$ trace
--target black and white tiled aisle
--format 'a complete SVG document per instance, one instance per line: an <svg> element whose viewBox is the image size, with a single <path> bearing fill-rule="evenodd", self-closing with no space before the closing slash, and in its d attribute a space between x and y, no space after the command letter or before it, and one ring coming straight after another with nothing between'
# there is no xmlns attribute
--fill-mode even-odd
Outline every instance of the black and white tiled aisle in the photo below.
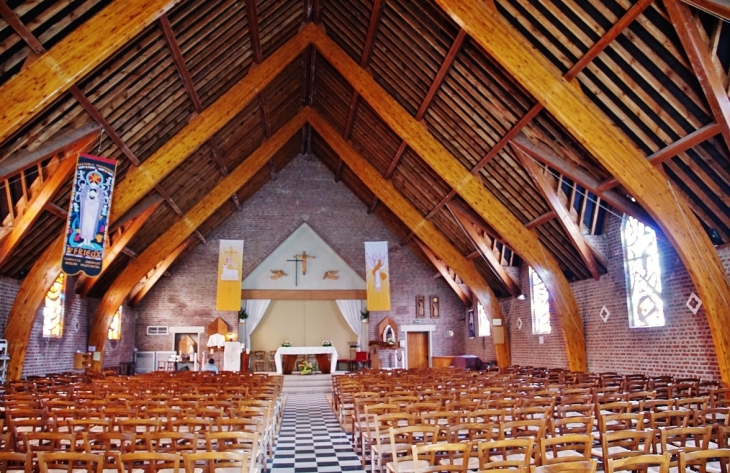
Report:
<svg viewBox="0 0 730 473"><path fill-rule="evenodd" d="M324 394L319 393L313 394L288 394L283 419L276 443L274 459L268 465L272 473L334 473L347 471L363 472L360 459L353 449L348 436L341 428Z"/></svg>

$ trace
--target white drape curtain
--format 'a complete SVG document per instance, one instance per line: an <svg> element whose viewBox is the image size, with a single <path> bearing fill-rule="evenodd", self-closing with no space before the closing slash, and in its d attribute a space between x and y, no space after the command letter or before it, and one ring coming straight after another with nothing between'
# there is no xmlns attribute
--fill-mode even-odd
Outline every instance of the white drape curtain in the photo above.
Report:
<svg viewBox="0 0 730 473"><path fill-rule="evenodd" d="M336 300L336 303L349 327L358 335L358 344L360 343L361 333L361 300Z"/></svg>
<svg viewBox="0 0 730 473"><path fill-rule="evenodd" d="M250 350L251 346L251 334L255 329L262 319L271 301L271 299L259 300L250 299L246 301L246 310L248 314L248 318L246 320L246 325L245 348Z"/></svg>

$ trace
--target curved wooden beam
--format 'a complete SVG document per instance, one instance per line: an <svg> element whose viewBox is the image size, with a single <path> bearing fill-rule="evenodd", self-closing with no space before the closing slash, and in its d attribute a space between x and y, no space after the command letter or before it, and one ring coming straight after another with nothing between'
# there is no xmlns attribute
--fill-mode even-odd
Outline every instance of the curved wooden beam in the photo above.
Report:
<svg viewBox="0 0 730 473"><path fill-rule="evenodd" d="M445 262L436 256L424 243L417 239L416 238L415 243L432 263L439 273L435 277L442 277L452 289L466 307L470 307L472 303L470 293L471 289L466 285L459 285L452 275L449 271L450 269ZM456 273L452 270L450 271L455 274Z"/></svg>
<svg viewBox="0 0 730 473"><path fill-rule="evenodd" d="M730 326L726 311L730 304L730 285L718 255L704 230L686 202L670 183L653 167L625 134L594 104L579 89L560 77L559 71L543 57L513 28L503 21L499 13L479 0L436 0L455 22L468 31L474 40L546 108L626 189L651 215L673 245L690 275L705 308L717 353L719 367L724 384L730 387Z"/></svg>
<svg viewBox="0 0 730 473"><path fill-rule="evenodd" d="M156 283L184 250L188 247L191 242L191 238L189 237L172 252L168 255L153 268L152 274L149 274L147 278L144 282L140 281L136 286L140 286L133 288L130 292L130 305L134 306L138 304L140 301Z"/></svg>
<svg viewBox="0 0 730 473"><path fill-rule="evenodd" d="M89 344L97 347L101 354L102 359L93 363L92 370L101 370L105 342L112 316L133 288L160 260L160 256L171 254L209 217L236 192L248 182L275 154L288 141L302 128L306 121L306 112L300 112L270 138L266 140L234 170L224 178L203 198L124 269L108 289L97 309L89 337Z"/></svg>
<svg viewBox="0 0 730 473"><path fill-rule="evenodd" d="M82 24L45 54L19 73L0 88L0 103L4 104L0 112L0 142L3 142L86 75L139 34L162 14L174 7L181 0L164 0L132 1L116 0Z"/></svg>
<svg viewBox="0 0 730 473"><path fill-rule="evenodd" d="M400 193L391 182L384 179L374 167L346 142L332 126L318 114L312 110L309 120L311 125L355 174L405 225L409 227L428 248L440 259L450 266L471 289L473 293L482 304L492 320L500 320L504 327L504 318L498 300L491 289L476 269L436 228L433 223L425 219L421 215ZM495 344L498 366L510 366L510 358L508 337L504 336L505 344Z"/></svg>
<svg viewBox="0 0 730 473"><path fill-rule="evenodd" d="M138 201L146 195L193 152L210 138L243 109L245 105L255 98L258 90L262 89L309 45L311 32L315 27L311 25L301 31L193 120L138 167L130 168L125 177L117 186L110 217L111 226ZM49 248L57 248L56 252L46 252L33 266L24 280L11 310L5 333L14 335L9 339L9 349L13 355L8 366L8 380L19 379L25 355L21 352L26 346L36 316L47 290L61 271L61 260L62 236L58 236ZM46 284L45 274L55 274Z"/></svg>
<svg viewBox="0 0 730 473"><path fill-rule="evenodd" d="M312 41L317 49L360 94L384 121L448 184L491 226L498 232L511 248L537 272L546 285L554 303L555 312L560 316L565 341L569 368L574 371L585 371L587 367L583 322L572 290L557 262L541 244L535 232L529 230L496 198L487 190L478 178L469 173L429 131L398 104L396 100L375 82L372 76L362 69L323 32L315 30Z"/></svg>

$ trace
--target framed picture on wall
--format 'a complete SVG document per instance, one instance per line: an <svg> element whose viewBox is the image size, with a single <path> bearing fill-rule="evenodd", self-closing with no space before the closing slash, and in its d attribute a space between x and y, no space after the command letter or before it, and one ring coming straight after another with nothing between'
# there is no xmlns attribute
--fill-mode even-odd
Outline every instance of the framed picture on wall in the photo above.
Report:
<svg viewBox="0 0 730 473"><path fill-rule="evenodd" d="M438 318L439 316L439 298L436 296L431 296L430 299L430 307L431 313L430 311L431 318Z"/></svg>
<svg viewBox="0 0 730 473"><path fill-rule="evenodd" d="M425 316L425 296L423 295L417 295L416 298L416 317L419 318L424 318Z"/></svg>

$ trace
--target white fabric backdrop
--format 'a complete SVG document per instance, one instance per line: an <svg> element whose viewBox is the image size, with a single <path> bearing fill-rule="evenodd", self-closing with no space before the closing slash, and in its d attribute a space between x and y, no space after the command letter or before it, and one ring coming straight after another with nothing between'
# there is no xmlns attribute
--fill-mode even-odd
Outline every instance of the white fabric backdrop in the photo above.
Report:
<svg viewBox="0 0 730 473"><path fill-rule="evenodd" d="M358 336L358 344L360 343L361 333L361 300L347 300L336 300L337 305L348 325Z"/></svg>
<svg viewBox="0 0 730 473"><path fill-rule="evenodd" d="M246 321L245 349L251 349L251 334L255 329L262 319L271 301L270 299L264 300L258 300L250 299L246 301L246 310L248 314Z"/></svg>

